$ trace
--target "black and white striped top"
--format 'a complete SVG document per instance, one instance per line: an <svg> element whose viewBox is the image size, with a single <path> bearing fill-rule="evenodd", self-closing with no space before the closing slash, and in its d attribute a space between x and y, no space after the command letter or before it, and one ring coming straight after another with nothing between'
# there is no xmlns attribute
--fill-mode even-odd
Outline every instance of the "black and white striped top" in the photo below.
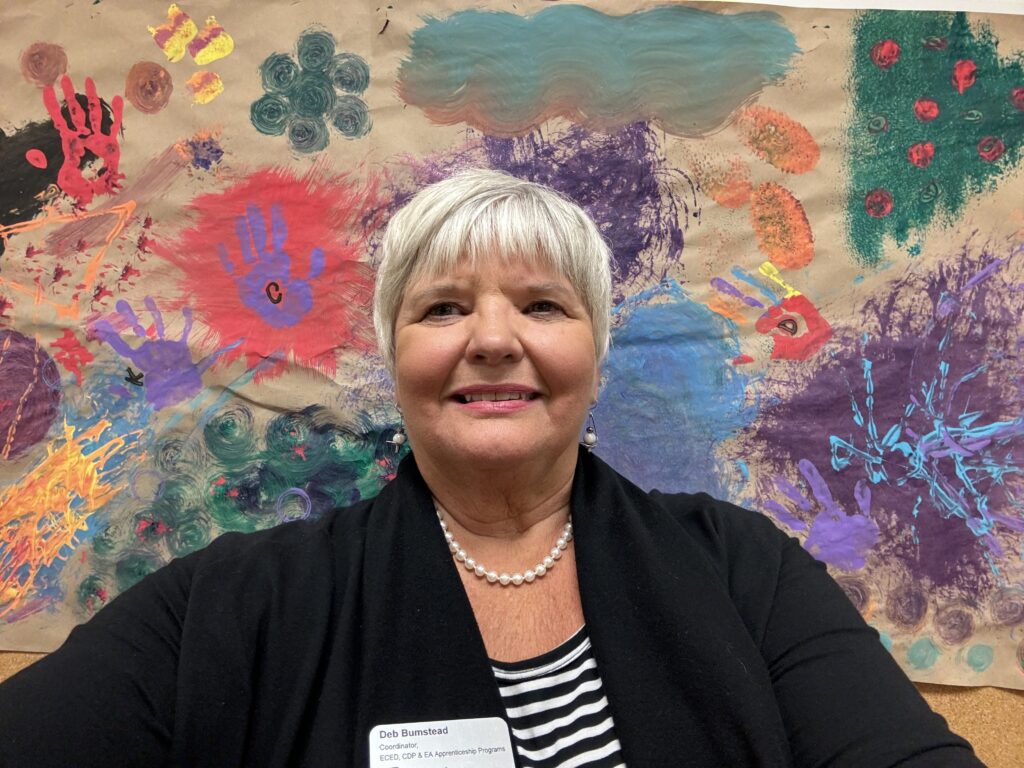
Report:
<svg viewBox="0 0 1024 768"><path fill-rule="evenodd" d="M624 768L619 742L615 734L612 718L585 627L581 629L559 647L538 657L518 662L491 662L506 709L515 747L525 768L575 768L582 765L591 768Z"/></svg>

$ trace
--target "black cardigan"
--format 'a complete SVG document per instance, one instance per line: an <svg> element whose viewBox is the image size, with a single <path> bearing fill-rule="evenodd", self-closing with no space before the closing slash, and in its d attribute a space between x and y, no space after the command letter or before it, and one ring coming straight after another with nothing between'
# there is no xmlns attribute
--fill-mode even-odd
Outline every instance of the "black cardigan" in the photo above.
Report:
<svg viewBox="0 0 1024 768"><path fill-rule="evenodd" d="M293 523L252 535L225 534L204 550L173 562L119 597L88 623L75 629L62 648L0 686L0 766L368 766L368 731L380 724L505 715L476 621L434 515L430 494L410 456L378 497L311 523ZM632 768L659 766L978 766L974 753L928 707L821 565L763 516L700 495L645 493L582 450L572 490L577 566L584 615L626 762Z"/></svg>

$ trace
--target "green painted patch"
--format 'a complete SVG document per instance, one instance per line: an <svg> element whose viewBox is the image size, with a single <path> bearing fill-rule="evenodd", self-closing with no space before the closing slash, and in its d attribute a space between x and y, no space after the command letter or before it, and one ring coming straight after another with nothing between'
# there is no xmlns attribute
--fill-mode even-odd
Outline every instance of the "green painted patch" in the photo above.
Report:
<svg viewBox="0 0 1024 768"><path fill-rule="evenodd" d="M988 26L970 27L965 14L867 11L856 20L850 87L854 112L849 126L847 228L854 252L859 262L875 267L880 261L886 236L904 246L913 234L936 220L953 222L972 195L994 188L1003 174L1019 162L1024 141L1024 51L1004 60L996 54L997 41Z"/></svg>

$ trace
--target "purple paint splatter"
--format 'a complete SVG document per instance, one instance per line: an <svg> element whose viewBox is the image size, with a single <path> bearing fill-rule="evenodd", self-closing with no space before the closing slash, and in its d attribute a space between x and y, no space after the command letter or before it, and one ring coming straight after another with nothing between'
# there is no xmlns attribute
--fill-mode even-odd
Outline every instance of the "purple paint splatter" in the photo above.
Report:
<svg viewBox="0 0 1024 768"><path fill-rule="evenodd" d="M670 167L662 153L657 134L644 123L636 123L612 134L591 133L577 125L555 135L537 130L525 136L506 139L485 136L459 150L437 155L418 164L410 163L415 175L412 187L394 191L387 215L401 207L418 189L449 176L466 167L489 167L552 187L578 203L592 217L612 249L617 302L632 282L636 288L661 281L666 263L678 263L684 246L684 232L691 220L699 220L700 211L693 182L688 176Z"/></svg>
<svg viewBox="0 0 1024 768"><path fill-rule="evenodd" d="M215 138L211 136L191 138L185 142L191 165L196 168L204 170L209 170L220 163L224 154L223 150Z"/></svg>
<svg viewBox="0 0 1024 768"><path fill-rule="evenodd" d="M693 182L681 172L670 169L663 156L655 133L646 123L635 123L613 134L591 133L576 125L555 139L546 138L539 130L523 137L505 139L485 137L484 147L491 166L521 177L550 186L579 203L595 221L613 249L616 282L623 283L639 277L654 280L663 276L654 272L653 263L658 257L678 262L684 243L680 220L687 226L691 217L700 218ZM687 200L675 194L674 187L681 184L688 191Z"/></svg>
<svg viewBox="0 0 1024 768"><path fill-rule="evenodd" d="M791 381L768 378L766 399L754 437L766 462L780 475L810 456L819 467L831 462L825 485L811 488L820 505L856 506L878 526L879 540L873 551L885 562L901 564L911 579L976 599L988 593L999 580L999 553L1020 550L1022 514L1006 482L1021 473L1020 458L1024 453L1024 425L1015 388L1019 319L1024 312L1024 296L1011 290L1009 264L1021 255L1019 248L1000 258L971 244L930 274L911 274L897 282L888 294L868 301L863 310L863 322L872 334L846 334L838 339L837 351L795 392ZM781 491L769 479L760 486L761 505ZM793 500L784 490L779 501ZM797 515L809 522L804 509Z"/></svg>

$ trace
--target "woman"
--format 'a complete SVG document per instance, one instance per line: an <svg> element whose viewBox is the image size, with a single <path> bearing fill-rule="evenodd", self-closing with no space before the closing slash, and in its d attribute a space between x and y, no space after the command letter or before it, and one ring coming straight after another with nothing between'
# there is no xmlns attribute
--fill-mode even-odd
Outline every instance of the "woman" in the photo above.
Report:
<svg viewBox="0 0 1024 768"><path fill-rule="evenodd" d="M381 352L393 374L404 425L392 442L412 446L394 481L376 498L310 523L295 523L251 536L225 535L201 552L174 562L124 594L71 635L64 647L0 687L0 765L606 766L979 765L969 746L932 713L822 567L763 517L700 495L644 493L579 445L608 343L609 252L595 226L578 207L544 187L488 171L468 171L421 191L392 221L385 236L374 311Z"/></svg>

